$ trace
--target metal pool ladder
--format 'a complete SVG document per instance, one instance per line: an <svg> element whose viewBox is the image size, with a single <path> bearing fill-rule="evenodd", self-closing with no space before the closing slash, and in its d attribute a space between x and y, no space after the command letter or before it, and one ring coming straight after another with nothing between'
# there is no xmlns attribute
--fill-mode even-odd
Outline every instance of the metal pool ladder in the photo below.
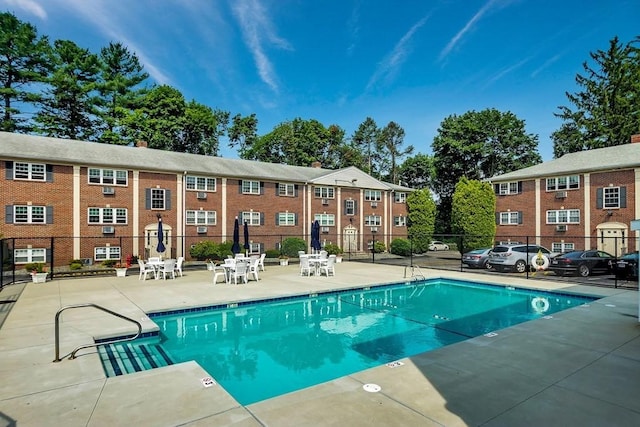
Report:
<svg viewBox="0 0 640 427"><path fill-rule="evenodd" d="M59 354L59 322L61 314L67 309L88 307L92 307L98 309L122 319L133 323L137 325L138 331L134 336L127 338L116 339L99 343L96 343L80 346L73 350L68 359L74 359L77 352L82 349L92 347L96 347L99 345L111 344L119 342L130 341L134 340L140 336L142 332L142 325L137 321L128 317L93 303L84 303L82 304L76 304L63 307L58 310L55 317L55 358L53 362L57 362L61 361Z"/></svg>
<svg viewBox="0 0 640 427"><path fill-rule="evenodd" d="M423 280L427 279L425 277L418 266L410 265L412 266L405 266L404 271L404 278L407 278L407 269L410 269L410 278L415 281L419 280Z"/></svg>

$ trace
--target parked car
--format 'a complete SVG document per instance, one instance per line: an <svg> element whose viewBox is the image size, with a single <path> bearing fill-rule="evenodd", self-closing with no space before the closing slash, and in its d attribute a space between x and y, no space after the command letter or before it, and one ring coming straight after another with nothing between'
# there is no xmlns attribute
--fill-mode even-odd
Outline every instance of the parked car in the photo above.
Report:
<svg viewBox="0 0 640 427"><path fill-rule="evenodd" d="M501 272L509 270L514 270L519 273L524 273L528 265L531 270L536 270L540 267L544 269L544 265L539 267L533 265L532 258L541 252L543 256L543 260L548 264L551 259L560 254L549 251L547 248L538 245L516 244L501 244L493 247L489 254L489 262L492 268Z"/></svg>
<svg viewBox="0 0 640 427"><path fill-rule="evenodd" d="M568 274L579 275L583 277L599 273L604 274L611 273L613 268L615 257L607 252L596 250L589 250L585 251L572 251L552 258L548 269L561 276Z"/></svg>
<svg viewBox="0 0 640 427"><path fill-rule="evenodd" d="M638 279L639 267L638 269L639 261L639 252L634 252L623 255L617 262L614 266L614 272L617 279L627 280Z"/></svg>
<svg viewBox="0 0 640 427"><path fill-rule="evenodd" d="M462 257L462 263L466 265L470 268L477 268L490 269L491 267L489 260L489 253L492 248L483 248L481 249L477 249L464 253Z"/></svg>
<svg viewBox="0 0 640 427"><path fill-rule="evenodd" d="M449 246L445 243L441 241L433 241L429 244L428 248L431 252L432 251L449 250Z"/></svg>

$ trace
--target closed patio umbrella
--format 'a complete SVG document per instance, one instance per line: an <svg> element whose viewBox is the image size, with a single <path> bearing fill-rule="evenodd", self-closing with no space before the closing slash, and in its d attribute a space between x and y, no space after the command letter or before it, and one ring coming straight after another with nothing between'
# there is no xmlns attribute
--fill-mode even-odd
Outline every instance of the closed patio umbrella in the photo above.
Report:
<svg viewBox="0 0 640 427"><path fill-rule="evenodd" d="M249 233L248 224L246 220L244 223L244 244L245 254L249 254L248 253L250 247L249 238Z"/></svg>
<svg viewBox="0 0 640 427"><path fill-rule="evenodd" d="M157 253L164 253L166 249L164 243L163 244L164 237L163 228L162 217L158 215L158 226L157 231L158 243L156 249Z"/></svg>
<svg viewBox="0 0 640 427"><path fill-rule="evenodd" d="M311 231L311 246L313 250L318 251L322 249L322 247L320 241L320 227L319 223L316 219L312 224Z"/></svg>
<svg viewBox="0 0 640 427"><path fill-rule="evenodd" d="M231 249L234 254L236 254L240 252L241 248L240 249L239 238L239 222L237 217L236 216L234 224L233 237L233 244Z"/></svg>

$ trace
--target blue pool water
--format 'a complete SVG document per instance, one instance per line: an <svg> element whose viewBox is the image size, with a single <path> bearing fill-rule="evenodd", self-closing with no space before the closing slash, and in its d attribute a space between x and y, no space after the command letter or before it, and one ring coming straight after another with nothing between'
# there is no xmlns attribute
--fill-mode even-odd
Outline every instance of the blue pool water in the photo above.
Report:
<svg viewBox="0 0 640 427"><path fill-rule="evenodd" d="M161 346L174 362L195 360L240 403L245 405L324 382L362 370L434 349L583 304L596 298L539 292L449 280L437 280L339 293L320 295L316 297L245 305L234 308L157 316L152 318L160 328Z"/></svg>

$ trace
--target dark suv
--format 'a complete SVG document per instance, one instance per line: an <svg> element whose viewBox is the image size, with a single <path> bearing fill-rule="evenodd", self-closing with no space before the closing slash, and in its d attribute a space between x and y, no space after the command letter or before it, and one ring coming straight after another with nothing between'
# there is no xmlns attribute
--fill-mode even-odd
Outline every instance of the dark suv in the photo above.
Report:
<svg viewBox="0 0 640 427"><path fill-rule="evenodd" d="M546 261L548 267L549 260L553 257L559 255L559 253L553 253L543 246L522 244L505 244L501 245L496 245L489 253L489 263L495 270L499 271L514 270L519 273L525 273L528 264L531 269L532 265L532 258L540 252L547 258Z"/></svg>

